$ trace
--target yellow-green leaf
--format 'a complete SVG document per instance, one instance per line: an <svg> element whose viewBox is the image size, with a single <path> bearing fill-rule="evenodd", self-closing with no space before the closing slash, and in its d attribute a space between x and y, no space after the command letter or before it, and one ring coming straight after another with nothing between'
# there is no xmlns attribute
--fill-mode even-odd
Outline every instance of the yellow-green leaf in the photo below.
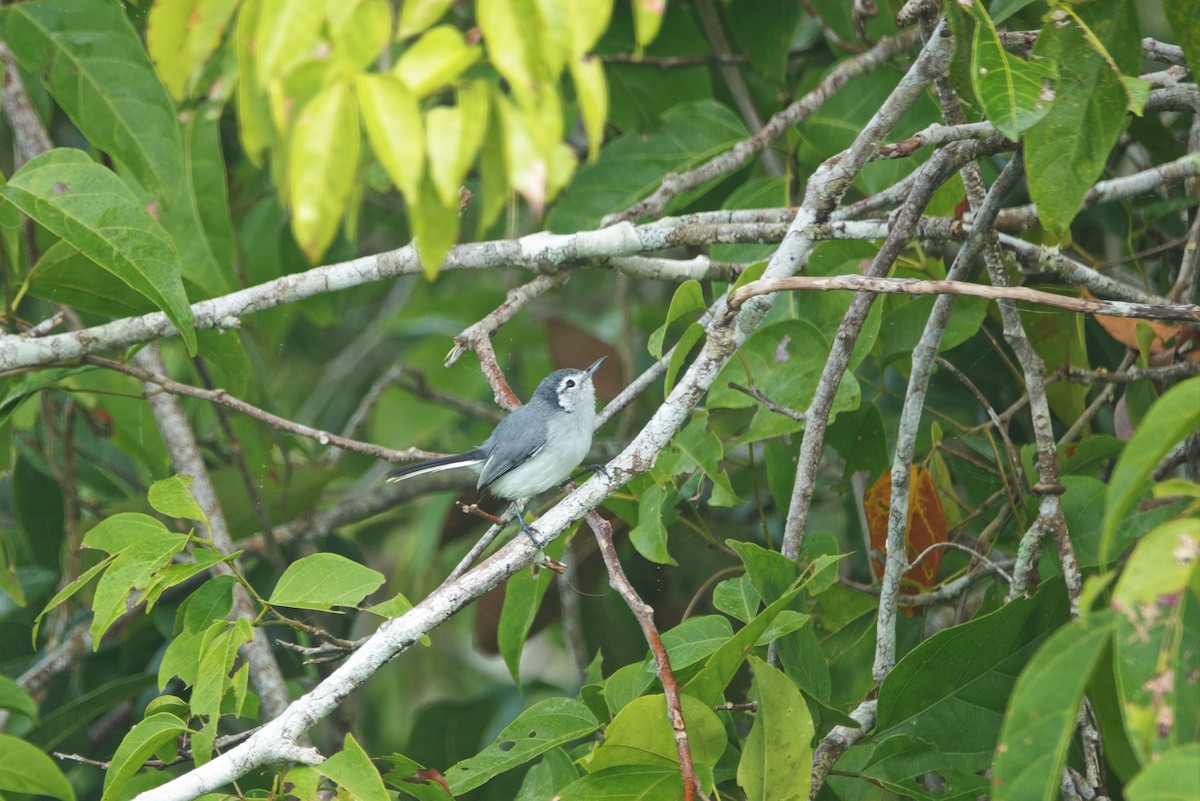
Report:
<svg viewBox="0 0 1200 801"><path fill-rule="evenodd" d="M576 4L571 17L573 36L573 45L572 56L577 61L590 51L608 27L612 12L613 0L591 0L590 2Z"/></svg>
<svg viewBox="0 0 1200 801"><path fill-rule="evenodd" d="M150 8L146 30L147 49L164 84L176 100L183 99L220 43L239 0L157 0Z"/></svg>
<svg viewBox="0 0 1200 801"><path fill-rule="evenodd" d="M588 138L588 158L593 161L598 154L603 138L604 128L608 110L608 93L603 66L598 59L584 58L571 63L571 71L585 131Z"/></svg>
<svg viewBox="0 0 1200 801"><path fill-rule="evenodd" d="M637 51L640 55L641 50L655 39L661 27L667 5L667 0L631 0L633 10L635 34Z"/></svg>
<svg viewBox="0 0 1200 801"><path fill-rule="evenodd" d="M460 32L451 26L439 26L428 31L400 56L392 72L401 79L418 98L426 97L455 80L480 57L480 48L468 45Z"/></svg>
<svg viewBox="0 0 1200 801"><path fill-rule="evenodd" d="M535 95L538 88L538 65L541 59L539 48L538 11L532 0L479 0L476 5L477 21L483 33L491 63L509 82L516 95Z"/></svg>
<svg viewBox="0 0 1200 801"><path fill-rule="evenodd" d="M338 83L326 87L301 110L292 134L289 158L289 183L293 233L310 263L316 263L331 243L346 207L357 169L360 136L355 98L348 84Z"/></svg>
<svg viewBox="0 0 1200 801"><path fill-rule="evenodd" d="M391 74L367 74L359 76L356 85L362 118L373 150L391 179L410 203L417 197L425 163L425 146L424 129L417 100L402 80Z"/></svg>
<svg viewBox="0 0 1200 801"><path fill-rule="evenodd" d="M355 3L332 3L329 8L329 26L335 55L355 69L364 69L372 63L391 40L392 22L391 8L387 0L361 0Z"/></svg>
<svg viewBox="0 0 1200 801"><path fill-rule="evenodd" d="M410 205L409 209L416 246L423 273L430 280L435 279L440 269L441 263L447 253L457 240L460 223L457 200L452 204L444 204L430 181L424 181L421 185L417 202Z"/></svg>
<svg viewBox="0 0 1200 801"><path fill-rule="evenodd" d="M259 15L262 4L261 0L250 0L242 6L235 29L235 44L239 75L235 97L237 110L238 128L242 146L248 157L255 166L262 166L264 154L274 142L274 132L269 107L262 86L258 81L255 66L254 43Z"/></svg>
<svg viewBox="0 0 1200 801"><path fill-rule="evenodd" d="M427 145L431 178L444 206L455 206L458 201L461 185L476 158L484 137L488 103L487 88L481 83L471 83L458 92L458 105L434 108L427 115Z"/></svg>
<svg viewBox="0 0 1200 801"><path fill-rule="evenodd" d="M311 56L324 19L325 4L320 2L295 2L291 0L261 0L254 41L254 51L257 55L256 72L259 83L266 84L275 78L284 76L295 65Z"/></svg>
<svg viewBox="0 0 1200 801"><path fill-rule="evenodd" d="M406 0L402 4L397 34L397 38L401 39L409 37L425 30L440 19L454 0Z"/></svg>

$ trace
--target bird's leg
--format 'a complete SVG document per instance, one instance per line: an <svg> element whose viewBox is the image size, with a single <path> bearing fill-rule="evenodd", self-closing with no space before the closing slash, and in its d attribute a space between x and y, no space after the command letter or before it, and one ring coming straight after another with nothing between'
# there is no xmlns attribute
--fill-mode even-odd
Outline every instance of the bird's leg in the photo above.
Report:
<svg viewBox="0 0 1200 801"><path fill-rule="evenodd" d="M593 464L584 468L579 472L565 481L561 486L565 488L572 482L576 481L585 476L589 476L593 474L598 473L608 478L610 477L608 472L605 466L601 464Z"/></svg>
<svg viewBox="0 0 1200 801"><path fill-rule="evenodd" d="M527 523L524 516L527 499L522 499L513 502L513 507L516 521L530 541L534 545L540 549L543 545L539 538L538 533L534 528Z"/></svg>

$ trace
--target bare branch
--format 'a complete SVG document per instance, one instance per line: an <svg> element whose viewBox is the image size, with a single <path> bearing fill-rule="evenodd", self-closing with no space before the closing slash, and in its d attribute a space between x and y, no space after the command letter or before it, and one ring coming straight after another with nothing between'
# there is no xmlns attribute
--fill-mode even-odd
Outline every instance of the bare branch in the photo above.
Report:
<svg viewBox="0 0 1200 801"><path fill-rule="evenodd" d="M1082 313L1134 318L1200 321L1200 305L1141 304L1064 296L1025 287L1000 287L950 280L879 278L856 275L838 275L825 277L797 276L780 279L754 281L742 286L730 299L731 306L737 308L750 297L784 291L861 291L877 293L916 295L950 295L978 297L993 300L1003 299L1028 302Z"/></svg>

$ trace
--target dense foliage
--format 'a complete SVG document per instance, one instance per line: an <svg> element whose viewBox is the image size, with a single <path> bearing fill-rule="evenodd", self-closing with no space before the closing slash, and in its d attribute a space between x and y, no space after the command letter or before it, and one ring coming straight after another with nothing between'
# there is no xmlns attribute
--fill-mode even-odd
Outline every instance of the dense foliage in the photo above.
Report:
<svg viewBox="0 0 1200 801"><path fill-rule="evenodd" d="M6 797L193 799L205 793L431 799L787 799L1200 797L1200 214L1200 5L1125 0L868 3L778 0L304 0L37 0L0 9L4 65L0 242L5 298L0 365L0 792ZM470 449L552 369L599 359L602 420L591 458L606 469L530 509L546 553L521 534L471 553L502 504L474 496L474 476L443 473L388 486L387 463Z"/></svg>

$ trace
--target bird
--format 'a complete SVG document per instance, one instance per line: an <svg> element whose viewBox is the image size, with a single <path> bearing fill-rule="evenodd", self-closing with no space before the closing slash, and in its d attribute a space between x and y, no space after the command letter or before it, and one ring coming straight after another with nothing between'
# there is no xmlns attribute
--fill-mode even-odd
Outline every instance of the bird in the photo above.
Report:
<svg viewBox="0 0 1200 801"><path fill-rule="evenodd" d="M503 418L481 446L465 452L402 466L389 472L387 482L396 482L424 474L459 468L470 468L478 473L477 491L481 496L485 489L492 495L516 503L516 519L527 536L537 545L536 532L525 522L523 512L527 501L550 488L564 483L582 462L590 449L596 420L593 375L607 357L602 357L585 369L564 368L550 373L539 383L529 402ZM588 469L603 471L599 466Z"/></svg>

